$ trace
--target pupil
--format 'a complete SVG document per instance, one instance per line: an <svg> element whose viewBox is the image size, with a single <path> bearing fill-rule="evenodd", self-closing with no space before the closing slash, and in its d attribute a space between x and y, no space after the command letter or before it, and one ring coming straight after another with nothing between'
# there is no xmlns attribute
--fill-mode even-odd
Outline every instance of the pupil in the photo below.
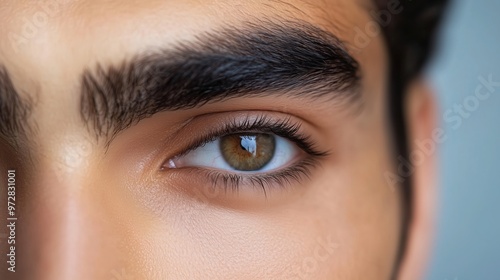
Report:
<svg viewBox="0 0 500 280"><path fill-rule="evenodd" d="M241 139L240 146L242 149L248 152L254 156L256 155L257 148L257 144L256 140L257 136L240 136Z"/></svg>

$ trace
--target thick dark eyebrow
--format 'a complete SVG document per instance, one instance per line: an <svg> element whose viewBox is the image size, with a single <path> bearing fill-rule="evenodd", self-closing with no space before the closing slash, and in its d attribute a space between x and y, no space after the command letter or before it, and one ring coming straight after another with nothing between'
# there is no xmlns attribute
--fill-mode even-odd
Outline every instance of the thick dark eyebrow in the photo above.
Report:
<svg viewBox="0 0 500 280"><path fill-rule="evenodd" d="M22 135L25 135L29 128L28 123L28 119L32 111L33 103L29 97L23 98L16 90L7 70L4 66L0 65L0 136L12 144L17 144L15 140Z"/></svg>
<svg viewBox="0 0 500 280"><path fill-rule="evenodd" d="M279 94L294 97L309 97L313 99L323 96L342 97L354 97L360 79L358 63L345 49L341 41L334 35L310 24L299 22L284 22L280 23L248 23L239 28L227 28L201 34L194 40L180 43L174 47L153 53L139 55L118 65L105 67L98 65L92 70L87 70L83 73L81 81L81 117L95 132L97 136L112 136L142 119L159 112L194 108L210 102L219 102L230 98L267 96Z"/></svg>

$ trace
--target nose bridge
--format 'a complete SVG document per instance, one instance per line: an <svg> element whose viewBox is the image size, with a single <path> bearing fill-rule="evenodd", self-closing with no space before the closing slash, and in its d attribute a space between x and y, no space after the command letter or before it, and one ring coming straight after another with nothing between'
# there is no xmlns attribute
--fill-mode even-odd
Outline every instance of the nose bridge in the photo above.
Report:
<svg viewBox="0 0 500 280"><path fill-rule="evenodd" d="M114 260L106 255L113 256L113 242L108 240L108 236L113 236L111 228L98 207L99 195L92 191L91 187L75 164L76 159L68 155L64 155L69 157L57 158L49 157L40 162L32 182L28 185L29 193L24 199L20 215L19 260L19 270L26 274L20 279L101 279L113 265Z"/></svg>
<svg viewBox="0 0 500 280"><path fill-rule="evenodd" d="M29 266L33 268L32 272L37 279L75 279L71 275L73 271L77 270L78 262L83 263L81 251L78 247L83 245L82 235L86 235L86 229L80 222L85 214L83 198L76 190L75 182L64 180L57 180L57 173L41 175L44 177L32 186L37 189L29 201L31 210L26 213L26 222L25 229L27 236L26 241L29 245L25 254L34 254L34 258L30 260Z"/></svg>

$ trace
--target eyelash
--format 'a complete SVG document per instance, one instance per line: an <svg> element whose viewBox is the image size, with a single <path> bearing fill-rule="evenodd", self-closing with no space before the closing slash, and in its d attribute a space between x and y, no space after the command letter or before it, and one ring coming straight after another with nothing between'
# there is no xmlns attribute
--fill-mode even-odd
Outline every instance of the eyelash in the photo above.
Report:
<svg viewBox="0 0 500 280"><path fill-rule="evenodd" d="M305 158L282 170L274 173L260 174L248 174L244 175L236 173L231 174L213 170L208 170L201 168L194 168L198 172L202 169L211 180L215 189L220 185L224 186L225 190L230 190L237 191L242 184L261 187L267 197L267 189L273 186L284 186L293 182L297 182L304 178L309 178L311 169L318 164L318 159L329 155L328 151L320 151L309 137L300 132L300 124L292 122L289 118L277 120L262 115L255 118L246 117L243 121L232 120L220 128L212 130L204 136L190 144L187 149L177 154L176 157L180 157L198 148L219 138L230 134L250 132L257 133L267 133L282 137L291 141L307 154Z"/></svg>

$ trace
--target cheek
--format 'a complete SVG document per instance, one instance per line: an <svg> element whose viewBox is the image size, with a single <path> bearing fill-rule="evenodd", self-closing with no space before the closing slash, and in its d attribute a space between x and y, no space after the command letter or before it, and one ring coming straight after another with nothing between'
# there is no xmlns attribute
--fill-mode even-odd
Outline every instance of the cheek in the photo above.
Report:
<svg viewBox="0 0 500 280"><path fill-rule="evenodd" d="M291 208L286 210L272 210L265 213L239 213L216 208L196 202L179 205L173 211L171 216L161 222L152 221L142 236L134 236L138 239L133 241L141 251L141 255L136 257L147 262L165 277L195 279L291 279L298 274L297 268L301 265L304 258L315 253L309 249L316 247L316 237L321 236L313 219L309 219L306 215L297 216L297 211ZM298 230L296 225L300 221L304 226L303 230Z"/></svg>
<svg viewBox="0 0 500 280"><path fill-rule="evenodd" d="M158 215L135 205L133 201L116 206L114 211L121 212L123 232L126 237L124 253L134 274L149 279L158 278L213 279L329 279L337 275L341 279L355 275L362 278L385 279L391 269L397 236L394 229L395 219L389 212L396 210L385 200L381 185L353 180L346 170L331 165L331 172L321 172L306 186L307 190L284 205L249 212L235 211L215 206L204 201L184 196L173 195L164 201L162 214Z"/></svg>
<svg viewBox="0 0 500 280"><path fill-rule="evenodd" d="M318 229L316 237L325 236L337 244L335 251L328 260L321 265L327 275L343 275L338 279L388 279L393 267L398 246L399 234L399 208L397 192L387 187L380 174L384 167L380 167L380 156L365 154L365 156L354 160L354 154L351 162L340 163L336 166L331 166L330 172L325 172L322 178L315 187L316 191L310 201L309 209L315 209L315 213L309 213L309 218L315 217L316 225ZM366 158L370 156L374 158Z"/></svg>

